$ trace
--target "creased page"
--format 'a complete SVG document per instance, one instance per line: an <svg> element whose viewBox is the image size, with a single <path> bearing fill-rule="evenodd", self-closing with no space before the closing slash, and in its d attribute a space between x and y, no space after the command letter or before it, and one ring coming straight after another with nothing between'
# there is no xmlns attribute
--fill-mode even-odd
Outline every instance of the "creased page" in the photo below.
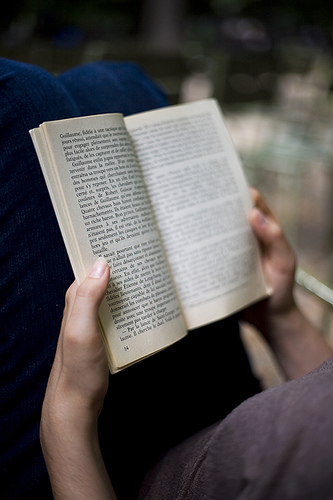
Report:
<svg viewBox="0 0 333 500"><path fill-rule="evenodd" d="M57 213L75 274L79 280L83 279L97 257L102 256L107 259L111 269L111 282L100 312L101 323L107 344L110 364L114 371L167 346L185 335L186 331L177 298L151 210L146 188L141 176L127 131L121 115L99 115L90 117L43 123L35 137L43 136L39 154L45 172L46 164L53 165L52 175L47 176L48 186L54 203L62 208Z"/></svg>
<svg viewBox="0 0 333 500"><path fill-rule="evenodd" d="M125 121L131 136L139 159L174 279L189 329L214 321L236 311L266 294L267 288L263 278L257 245L247 219L248 212L252 204L247 184L237 156L218 107L214 100L207 100L127 117Z"/></svg>

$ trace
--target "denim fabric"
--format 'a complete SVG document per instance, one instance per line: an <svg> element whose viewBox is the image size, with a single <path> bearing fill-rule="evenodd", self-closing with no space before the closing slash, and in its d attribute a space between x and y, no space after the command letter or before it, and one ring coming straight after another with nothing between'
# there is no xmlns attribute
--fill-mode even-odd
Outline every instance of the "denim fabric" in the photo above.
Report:
<svg viewBox="0 0 333 500"><path fill-rule="evenodd" d="M0 295L1 299L0 334L0 498L11 500L38 498L49 500L52 496L39 444L39 419L44 393L55 350L62 314L65 291L74 278L28 130L44 121L104 112L119 112L129 114L166 105L165 95L136 65L125 63L95 63L76 68L56 78L39 68L0 58L0 221L1 227L0 264ZM110 388L100 420L100 436L106 463L120 500L133 498L143 474L157 455L194 432L227 414L233 407L260 389L253 375L239 337L237 319L231 318L193 333L174 347L111 377ZM213 354L212 362L207 360Z"/></svg>

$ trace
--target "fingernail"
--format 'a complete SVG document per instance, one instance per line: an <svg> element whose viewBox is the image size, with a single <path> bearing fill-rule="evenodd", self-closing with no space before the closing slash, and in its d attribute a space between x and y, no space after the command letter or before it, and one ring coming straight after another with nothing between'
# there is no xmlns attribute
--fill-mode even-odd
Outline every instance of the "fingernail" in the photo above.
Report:
<svg viewBox="0 0 333 500"><path fill-rule="evenodd" d="M105 271L107 264L106 260L103 258L98 258L95 262L92 269L89 274L89 277L96 278L98 278L102 277Z"/></svg>

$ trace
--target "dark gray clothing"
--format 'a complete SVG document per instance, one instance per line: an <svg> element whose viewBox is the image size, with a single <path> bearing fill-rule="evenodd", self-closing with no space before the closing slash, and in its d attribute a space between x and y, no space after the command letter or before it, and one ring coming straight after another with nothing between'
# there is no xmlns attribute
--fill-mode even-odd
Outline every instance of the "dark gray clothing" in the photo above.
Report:
<svg viewBox="0 0 333 500"><path fill-rule="evenodd" d="M146 479L142 489L142 498L146 500L234 500L324 500L333 499L333 356L317 369L305 376L265 391L247 400L230 413L224 420L200 433L167 454ZM223 397L223 387L221 387L221 397Z"/></svg>

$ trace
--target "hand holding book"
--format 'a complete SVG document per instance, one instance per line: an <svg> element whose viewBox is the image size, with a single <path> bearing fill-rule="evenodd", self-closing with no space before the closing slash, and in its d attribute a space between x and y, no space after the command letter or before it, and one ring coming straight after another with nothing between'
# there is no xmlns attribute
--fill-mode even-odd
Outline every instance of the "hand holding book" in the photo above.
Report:
<svg viewBox="0 0 333 500"><path fill-rule="evenodd" d="M106 258L111 268L111 282L100 310L100 320L111 372L115 372L168 346L186 335L187 331L222 318L267 295L268 288L263 277L258 248L248 221L248 215L252 202L243 172L217 104L213 99L185 105L173 106L126 117L116 114L91 116L45 123L31 133L76 278L81 282L97 256Z"/></svg>
<svg viewBox="0 0 333 500"><path fill-rule="evenodd" d="M111 484L107 476L99 448L97 431L97 421L108 384L107 358L101 344L98 328L97 309L106 290L109 274L109 270L105 262L98 263L99 272L90 274L79 287L74 283L67 294L67 304L53 368L50 376L43 407L41 426L41 442L55 496L59 494L63 498L71 498L78 494L83 498L116 498ZM262 307L267 301L261 303L246 310L253 324L262 323L264 313L266 317L266 324L276 324L276 318L282 316L283 329L273 331L282 339L283 350L277 350L278 359L284 369L290 367L297 371L300 367L298 356L299 350L304 357L302 369L310 369L309 360L314 368L332 353L318 331L315 331L298 310L293 299L293 282L295 258L282 232L259 193L255 192L254 197L255 206L250 213L250 221L257 235L263 254L267 256L265 268L267 278L278 275L284 279L272 280L273 295L268 300L273 302L274 307ZM285 309L279 306L288 304L293 311L289 324L284 321ZM286 335L296 335L298 343L285 341ZM71 475L66 474L70 465ZM295 329L295 316L298 329ZM80 475L80 471L84 471L84 475Z"/></svg>
<svg viewBox="0 0 333 500"><path fill-rule="evenodd" d="M97 423L108 387L109 373L106 355L99 332L98 321L98 309L107 289L109 278L109 268L104 260L99 259L80 286L74 282L66 294L66 305L54 363L49 379L43 404L40 431L40 440L52 487L54 498L69 499L77 498L116 499L100 450L97 429Z"/></svg>

